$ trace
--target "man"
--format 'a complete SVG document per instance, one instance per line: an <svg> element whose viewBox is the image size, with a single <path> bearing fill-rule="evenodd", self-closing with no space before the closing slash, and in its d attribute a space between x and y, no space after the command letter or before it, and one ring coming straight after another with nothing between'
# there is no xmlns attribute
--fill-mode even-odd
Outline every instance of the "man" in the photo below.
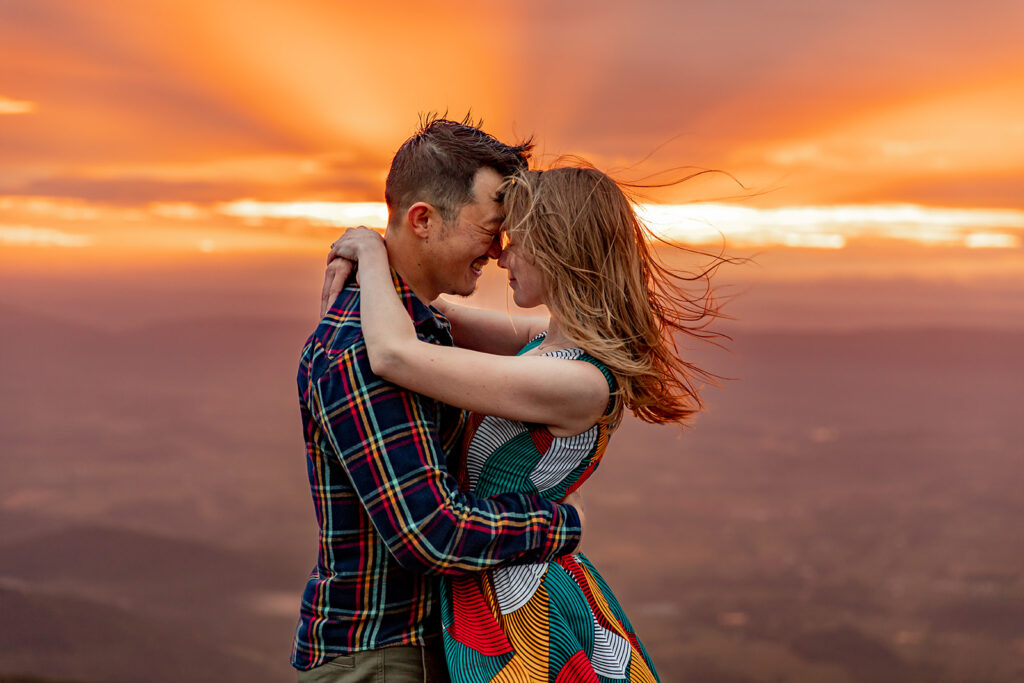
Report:
<svg viewBox="0 0 1024 683"><path fill-rule="evenodd" d="M576 550L583 530L578 509L522 494L506 494L486 501L458 491L445 465L445 453L456 449L465 419L464 412L388 383L372 373L360 329L358 284L348 284L304 347L298 378L309 478L320 531L318 561L304 592L292 656L300 681L398 681L447 680L439 631L436 577L486 570L507 562L541 562ZM531 145L507 146L465 121L432 119L402 145L394 159L385 185L389 215L386 240L395 283L422 340L452 345L449 324L430 304L440 293L472 294L483 266L500 255L501 203L496 193L503 177L526 165Z"/></svg>

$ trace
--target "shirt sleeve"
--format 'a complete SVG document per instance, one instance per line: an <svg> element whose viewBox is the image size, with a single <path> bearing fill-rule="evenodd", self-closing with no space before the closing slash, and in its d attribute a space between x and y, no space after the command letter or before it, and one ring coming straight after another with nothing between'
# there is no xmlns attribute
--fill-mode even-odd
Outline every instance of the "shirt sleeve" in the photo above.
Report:
<svg viewBox="0 0 1024 683"><path fill-rule="evenodd" d="M363 344L359 343L332 359L330 370L317 380L308 406L327 440L338 457L374 527L398 563L408 570L426 574L456 575L485 570L506 563L540 562L573 552L579 544L581 529L576 508L550 502L537 496L511 493L485 499L458 490L456 481L447 470L439 441L434 401L385 381L372 372Z"/></svg>

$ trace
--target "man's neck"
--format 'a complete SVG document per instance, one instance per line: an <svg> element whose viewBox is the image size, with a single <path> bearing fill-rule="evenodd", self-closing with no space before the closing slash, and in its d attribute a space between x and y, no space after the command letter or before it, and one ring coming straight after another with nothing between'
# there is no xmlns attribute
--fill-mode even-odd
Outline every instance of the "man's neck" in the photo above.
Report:
<svg viewBox="0 0 1024 683"><path fill-rule="evenodd" d="M387 230L385 243L390 265L406 283L419 300L429 306L440 294L427 275L421 256L415 248L415 244L407 243L408 237L402 234L406 231Z"/></svg>

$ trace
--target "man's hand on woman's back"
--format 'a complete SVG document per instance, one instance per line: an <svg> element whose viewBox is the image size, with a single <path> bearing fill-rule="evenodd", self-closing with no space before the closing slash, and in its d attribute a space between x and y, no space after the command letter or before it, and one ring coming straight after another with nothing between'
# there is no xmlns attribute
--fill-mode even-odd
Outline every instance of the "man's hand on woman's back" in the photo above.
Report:
<svg viewBox="0 0 1024 683"><path fill-rule="evenodd" d="M580 542L574 552L577 553L581 552L582 544L584 536L585 521L584 503L580 488L578 488L559 502L562 504L571 506L575 508L579 516L581 529Z"/></svg>

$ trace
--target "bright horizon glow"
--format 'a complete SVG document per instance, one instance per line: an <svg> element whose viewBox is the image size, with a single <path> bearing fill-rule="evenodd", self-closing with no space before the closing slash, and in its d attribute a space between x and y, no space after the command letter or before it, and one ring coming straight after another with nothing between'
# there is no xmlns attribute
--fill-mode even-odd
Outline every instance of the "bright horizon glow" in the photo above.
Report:
<svg viewBox="0 0 1024 683"><path fill-rule="evenodd" d="M246 199L225 203L159 202L138 206L120 206L48 197L4 197L0 199L5 221L0 224L0 244L16 247L40 248L88 247L113 253L131 250L159 253L176 251L233 253L318 250L345 228L361 224L382 231L388 222L385 203L322 201L275 202ZM943 208L908 204L879 204L766 208L720 203L658 204L638 204L637 211L655 239L709 248L748 249L789 248L838 252L851 247L930 247L1009 252L1024 246L1024 210Z"/></svg>
<svg viewBox="0 0 1024 683"><path fill-rule="evenodd" d="M0 115L13 115L26 114L35 111L36 107L35 102L18 100L0 96Z"/></svg>
<svg viewBox="0 0 1024 683"><path fill-rule="evenodd" d="M638 214L656 236L664 240L699 245L718 244L724 238L730 246L755 247L779 246L834 249L844 248L851 239L896 240L919 244L995 248L1017 248L1021 243L1019 232L1024 233L1024 211L1009 209L951 209L902 204L757 208L718 203L695 203L691 204L638 204ZM243 200L220 205L217 210L224 215L239 217L258 224L265 219L304 219L313 225L338 228L360 225L378 229L386 228L387 206L380 202L265 202Z"/></svg>
<svg viewBox="0 0 1024 683"><path fill-rule="evenodd" d="M361 225L377 228L385 228L387 223L387 208L385 203L377 202L266 202L251 200L241 200L220 205L217 209L223 214L251 219L278 218L306 219L313 224L337 227Z"/></svg>
<svg viewBox="0 0 1024 683"><path fill-rule="evenodd" d="M749 246L783 245L796 247L843 248L850 239L897 240L929 245L971 245L967 238L977 233L1005 235L1003 241L989 239L986 243L1007 248L1015 246L1017 238L1011 233L994 233L993 229L1024 232L1024 211L1008 209L951 209L902 204L786 207L764 209L713 203L683 205L641 205L638 211L653 232L663 239L696 244L720 243L723 237L732 245Z"/></svg>
<svg viewBox="0 0 1024 683"><path fill-rule="evenodd" d="M80 248L93 244L94 240L90 235L73 234L47 228L42 228L25 225L0 225L0 243L21 246L40 246Z"/></svg>
<svg viewBox="0 0 1024 683"><path fill-rule="evenodd" d="M965 245L969 248L1018 248L1022 245L1020 237L1003 233L972 233L965 238Z"/></svg>

